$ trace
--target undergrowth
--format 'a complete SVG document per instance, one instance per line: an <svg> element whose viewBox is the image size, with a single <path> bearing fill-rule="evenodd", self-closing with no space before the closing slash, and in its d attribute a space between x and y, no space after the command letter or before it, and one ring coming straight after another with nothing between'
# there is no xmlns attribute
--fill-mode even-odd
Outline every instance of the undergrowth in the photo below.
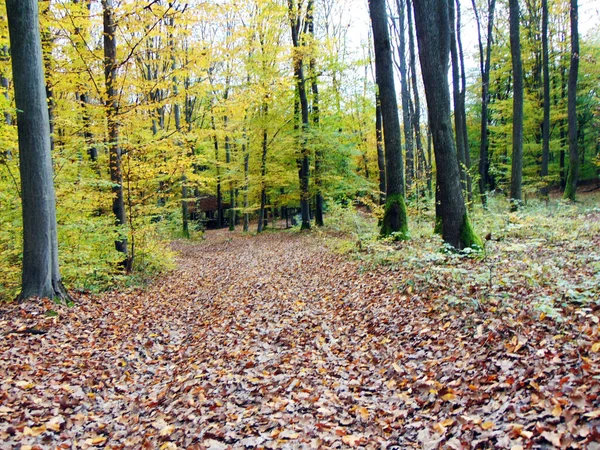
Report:
<svg viewBox="0 0 600 450"><path fill-rule="evenodd" d="M435 220L433 203L418 212L409 208L410 241L398 241L392 238L379 239L377 214L368 214L353 207L336 207L331 209L324 234L325 243L334 251L349 254L358 261L362 270L399 270L398 289L410 294L416 291L435 292L442 303L457 307L479 308L486 305L496 309L500 306L518 303L532 309L532 313L561 320L567 308L574 305L581 308L591 305L600 305L600 218L599 195L583 196L577 204L554 199L550 202L531 200L516 212L509 212L509 204L504 198L490 197L487 210L476 204L470 213L475 231L481 236L489 236L482 251L467 250L460 252L446 251L441 239L433 230Z"/></svg>

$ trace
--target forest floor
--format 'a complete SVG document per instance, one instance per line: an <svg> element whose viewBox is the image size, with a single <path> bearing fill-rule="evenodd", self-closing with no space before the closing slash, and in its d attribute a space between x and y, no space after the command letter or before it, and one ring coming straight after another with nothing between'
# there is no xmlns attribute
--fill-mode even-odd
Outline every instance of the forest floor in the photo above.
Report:
<svg viewBox="0 0 600 450"><path fill-rule="evenodd" d="M378 248L359 246L351 257L331 244L333 238L322 233L272 232L255 237L224 231L210 231L200 243L177 242L178 269L142 289L78 297L75 307L58 306L49 301L0 305L0 449L91 448L292 448L440 448L461 449L484 448L600 448L600 349L599 320L600 235L596 227L579 232L578 239L533 238L518 234L510 233L488 242L486 256L463 256L423 250L421 242L377 243L404 259L385 263L377 260ZM598 225L598 210L576 220ZM46 333L30 334L31 327Z"/></svg>

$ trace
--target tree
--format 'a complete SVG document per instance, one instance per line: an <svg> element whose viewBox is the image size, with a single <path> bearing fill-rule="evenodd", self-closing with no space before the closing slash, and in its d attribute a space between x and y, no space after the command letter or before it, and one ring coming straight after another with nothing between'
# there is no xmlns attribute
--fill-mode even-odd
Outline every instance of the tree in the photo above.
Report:
<svg viewBox="0 0 600 450"><path fill-rule="evenodd" d="M102 0L103 12L104 42L104 66L106 90L106 110L108 129L108 143L110 167L110 177L113 184L112 190L113 196L112 210L115 217L115 223L118 228L122 228L126 223L126 215L123 192L123 180L121 164L121 149L119 145L119 95L117 87L117 60L116 25L114 17L113 0ZM123 263L126 270L131 270L133 262L128 253L126 235L120 230L121 236L115 242L115 249L125 256Z"/></svg>
<svg viewBox="0 0 600 450"><path fill-rule="evenodd" d="M296 83L296 92L299 104L300 120L300 154L298 158L298 169L300 188L300 194L301 216L302 220L301 229L310 229L310 204L309 181L310 171L309 150L307 145L307 141L309 128L309 110L305 76L304 73L304 63L303 48L308 24L303 21L302 14L302 1L288 0L288 7L292 38L294 50L293 57L294 75ZM308 1L307 11L312 11L312 0Z"/></svg>
<svg viewBox="0 0 600 450"><path fill-rule="evenodd" d="M579 171L578 142L577 95L577 85L579 62L578 10L577 0L570 0L571 47L571 60L568 83L568 131L569 153L569 170L565 189L564 198L574 201L576 198L576 193Z"/></svg>
<svg viewBox="0 0 600 450"><path fill-rule="evenodd" d="M23 239L22 288L19 298L24 300L33 297L43 297L68 299L68 295L62 283L59 267L55 196L50 145L50 133L38 15L38 0L7 0L6 5L11 46L13 79L16 103L22 200Z"/></svg>
<svg viewBox="0 0 600 450"><path fill-rule="evenodd" d="M543 112L542 135L542 157L540 174L542 178L548 176L548 169L550 150L550 86L549 63L548 32L548 0L542 0L542 59L543 81ZM542 191L543 196L548 196L548 190L545 185Z"/></svg>
<svg viewBox="0 0 600 450"><path fill-rule="evenodd" d="M406 180L407 188L409 192L415 177L414 162L414 154L411 123L412 121L409 104L410 98L408 83L406 57L406 39L405 0L396 0L396 4L398 13L398 28L397 26L398 42L399 70L400 76L403 129L405 141L406 159Z"/></svg>
<svg viewBox="0 0 600 450"><path fill-rule="evenodd" d="M383 126L386 167L386 203L381 232L382 236L388 236L394 233L401 233L405 236L408 232L408 224L405 200L403 159L402 154L397 102L394 81L394 74L385 0L369 0L369 8L372 25L375 54L376 82L378 86Z"/></svg>
<svg viewBox="0 0 600 450"><path fill-rule="evenodd" d="M460 87L461 83L459 58L458 53L458 34L460 31L456 24L456 10L454 4L454 0L448 0L448 5L450 25L450 47L452 74L453 97L454 111L454 118L456 142L457 154L459 165L461 183L463 191L467 192L468 183L467 182L468 172L466 162L466 149L464 132L463 131L464 125L463 121L465 117L461 110L461 98Z"/></svg>
<svg viewBox="0 0 600 450"><path fill-rule="evenodd" d="M512 147L512 164L510 196L511 204L511 209L517 209L522 199L523 146L523 123L524 91L523 70L521 54L520 35L520 12L518 0L509 0L510 43L513 78L513 116Z"/></svg>
<svg viewBox="0 0 600 450"><path fill-rule="evenodd" d="M414 3L415 23L422 72L428 109L430 126L432 131L435 158L437 169L437 192L438 206L436 210L436 229L440 230L445 242L459 249L482 245L481 241L474 232L469 221L460 184L460 177L455 145L452 133L450 106L450 95L448 81L448 73L450 42L450 25L448 0L421 0Z"/></svg>
<svg viewBox="0 0 600 450"><path fill-rule="evenodd" d="M491 186L492 180L490 173L489 134L488 128L489 94L489 88L491 61L492 38L495 7L496 0L488 0L488 11L485 56L481 31L481 24L475 0L472 0L477 26L480 67L482 81L481 88L481 114L480 137L479 179L479 185L480 197L484 208L487 202L487 192Z"/></svg>

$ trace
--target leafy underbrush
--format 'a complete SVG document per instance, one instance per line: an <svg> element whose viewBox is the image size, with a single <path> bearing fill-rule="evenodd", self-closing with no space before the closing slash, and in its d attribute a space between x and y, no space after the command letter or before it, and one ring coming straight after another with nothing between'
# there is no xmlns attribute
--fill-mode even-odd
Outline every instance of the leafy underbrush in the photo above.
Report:
<svg viewBox="0 0 600 450"><path fill-rule="evenodd" d="M483 252L446 252L440 237L433 232L434 208L431 204L416 216L413 209L409 220L411 240L405 242L378 238L377 217L352 208L335 207L330 213L326 233L326 243L335 251L350 254L359 261L363 270L377 270L382 268L398 271L398 289L408 294L431 295L438 299L439 304L462 308L486 308L502 313L517 307L527 309L530 314L559 321L574 307L585 314L587 309L600 305L600 211L597 195L584 197L579 203L531 201L517 212L509 212L508 202L502 198L490 198L487 211L477 204L471 213L475 229L482 236L489 236Z"/></svg>

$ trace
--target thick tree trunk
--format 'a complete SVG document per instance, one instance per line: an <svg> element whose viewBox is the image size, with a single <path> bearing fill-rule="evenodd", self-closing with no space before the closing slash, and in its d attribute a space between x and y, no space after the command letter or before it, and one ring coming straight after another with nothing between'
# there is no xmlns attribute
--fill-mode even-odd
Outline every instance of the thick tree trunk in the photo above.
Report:
<svg viewBox="0 0 600 450"><path fill-rule="evenodd" d="M571 44L571 59L568 83L568 130L569 152L569 169L565 189L564 198L575 201L577 185L579 173L578 140L577 105L577 85L579 61L578 11L577 0L570 0Z"/></svg>
<svg viewBox="0 0 600 450"><path fill-rule="evenodd" d="M547 181L544 178L548 176L548 170L550 150L550 87L549 64L548 31L548 0L542 0L542 60L543 82L543 112L542 135L542 157L540 174L543 180L544 186L542 189L542 195L547 197L548 193Z"/></svg>
<svg viewBox="0 0 600 450"><path fill-rule="evenodd" d="M126 214L124 202L121 162L121 149L119 145L119 126L118 113L119 107L118 98L119 94L116 83L117 73L117 65L116 58L117 52L116 33L116 24L114 19L113 0L102 0L104 32L104 62L106 93L106 108L108 131L108 144L111 182L112 182L113 203L112 207L117 227L124 227L126 223ZM124 265L127 271L132 270L133 256L128 255L127 240L123 232L122 237L115 242L115 248L125 256Z"/></svg>
<svg viewBox="0 0 600 450"><path fill-rule="evenodd" d="M385 202L386 181L385 164L385 157L383 145L383 138L382 115L379 95L377 92L376 97L376 144L378 161L379 179L379 192L380 190L379 201L382 206Z"/></svg>
<svg viewBox="0 0 600 450"><path fill-rule="evenodd" d="M378 86L381 107L384 136L386 167L386 203L381 232L382 236L388 236L394 233L400 233L402 237L406 237L408 232L408 225L405 201L404 172L400 133L400 129L394 80L394 73L385 0L369 0L370 15L372 24L375 56L376 82Z"/></svg>
<svg viewBox="0 0 600 450"><path fill-rule="evenodd" d="M69 299L68 295L61 282L58 258L58 247L55 196L50 145L50 134L38 16L38 0L6 0L6 4L12 57L12 65L18 132L23 224L23 244L22 289L19 297L24 300L33 297L43 297Z"/></svg>
<svg viewBox="0 0 600 450"><path fill-rule="evenodd" d="M517 209L522 201L522 178L523 156L523 124L524 90L523 71L521 55L520 34L520 12L518 0L509 0L510 41L513 77L513 120L512 143L512 164L510 197L511 203L511 209Z"/></svg>
<svg viewBox="0 0 600 450"><path fill-rule="evenodd" d="M401 92L401 97L403 124L403 131L405 140L406 162L406 189L410 191L415 177L415 161L412 134L412 121L409 104L410 96L408 85L406 58L406 27L405 16L406 0L396 0L398 15L398 32L399 44L398 49Z"/></svg>
<svg viewBox="0 0 600 450"><path fill-rule="evenodd" d="M421 65L432 133L437 170L438 208L436 220L436 228L441 231L443 240L457 249L482 245L481 241L474 233L469 222L460 184L459 167L452 132L450 105L450 96L448 84L448 69L450 45L450 26L448 0L420 0L414 3L415 21Z"/></svg>
<svg viewBox="0 0 600 450"><path fill-rule="evenodd" d="M480 70L482 79L481 94L481 99L482 103L481 110L480 141L479 170L479 186L480 196L483 206L486 207L487 203L487 193L492 183L490 172L489 138L488 133L489 87L489 83L491 64L491 55L493 26L496 0L488 0L488 10L487 29L485 55L481 33L481 26L478 12L475 0L471 0L475 14L477 25L480 60Z"/></svg>

